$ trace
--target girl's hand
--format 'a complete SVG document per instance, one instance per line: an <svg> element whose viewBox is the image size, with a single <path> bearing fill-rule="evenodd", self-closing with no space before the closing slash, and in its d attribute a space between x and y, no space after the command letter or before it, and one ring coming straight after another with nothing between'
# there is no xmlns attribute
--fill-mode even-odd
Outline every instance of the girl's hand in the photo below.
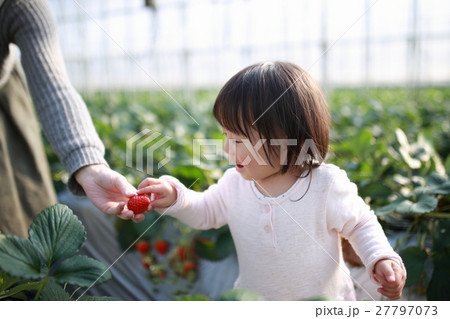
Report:
<svg viewBox="0 0 450 319"><path fill-rule="evenodd" d="M377 290L381 294L391 299L399 299L402 295L402 291L405 284L406 279L406 275L404 271L395 261L387 259L382 259L375 264L374 269L374 278L380 283L382 287Z"/></svg>
<svg viewBox="0 0 450 319"><path fill-rule="evenodd" d="M151 194L151 203L148 210L150 211L154 208L165 208L169 207L175 203L177 199L177 191L175 187L170 183L166 181L158 179L152 178L147 178L139 184L137 194Z"/></svg>

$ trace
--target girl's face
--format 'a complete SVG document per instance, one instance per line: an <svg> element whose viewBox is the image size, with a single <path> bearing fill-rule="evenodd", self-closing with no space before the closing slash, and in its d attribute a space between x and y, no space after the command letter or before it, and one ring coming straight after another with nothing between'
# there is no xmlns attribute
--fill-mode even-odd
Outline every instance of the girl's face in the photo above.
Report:
<svg viewBox="0 0 450 319"><path fill-rule="evenodd" d="M225 142L224 151L228 154L230 163L235 163L236 171L240 173L243 178L247 180L253 180L259 184L264 184L269 181L274 177L279 175L281 168L280 159L270 157L273 168L269 163L263 150L263 143L269 143L269 141L264 140L260 140L255 130L250 139L248 138L229 131L223 127L223 132L225 136ZM264 145L267 149L268 145Z"/></svg>

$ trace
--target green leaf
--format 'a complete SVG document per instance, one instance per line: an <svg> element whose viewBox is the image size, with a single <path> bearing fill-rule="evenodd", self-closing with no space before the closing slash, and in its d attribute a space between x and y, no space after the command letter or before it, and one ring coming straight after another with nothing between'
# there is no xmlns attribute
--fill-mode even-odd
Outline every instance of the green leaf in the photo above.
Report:
<svg viewBox="0 0 450 319"><path fill-rule="evenodd" d="M374 182L369 184L359 187L359 191L361 196L364 197L369 196L372 198L379 198L383 199L388 197L389 196L393 193L392 189L382 184L377 182Z"/></svg>
<svg viewBox="0 0 450 319"><path fill-rule="evenodd" d="M215 254L219 260L223 259L227 257L236 250L235 249L235 248L233 240L230 232L226 232L221 234L216 241Z"/></svg>
<svg viewBox="0 0 450 319"><path fill-rule="evenodd" d="M3 294L0 291L0 299L3 299L9 297L15 297L19 294L25 291L34 291L39 289L41 285L41 282L26 282L21 284L20 284L8 290Z"/></svg>
<svg viewBox="0 0 450 319"><path fill-rule="evenodd" d="M450 278L450 247L446 249L446 250L436 254L433 257L433 261L434 269L433 274L427 289L427 300L432 301L439 301L450 300L450 284L449 286Z"/></svg>
<svg viewBox="0 0 450 319"><path fill-rule="evenodd" d="M30 241L13 235L2 235L0 238L0 261L1 259L0 267L3 271L12 276L27 279L36 279L43 278L41 271L41 266L42 264L39 255L37 251Z"/></svg>
<svg viewBox="0 0 450 319"><path fill-rule="evenodd" d="M431 234L432 244L432 248L434 252L437 252L441 250L446 249L447 246L450 246L450 219L446 218L448 219L439 219L439 220L435 222L434 226L430 232Z"/></svg>
<svg viewBox="0 0 450 319"><path fill-rule="evenodd" d="M200 231L199 236L200 238L207 239L211 239L215 238L224 233L229 232L229 227L226 225L219 228L213 228L206 230L204 230Z"/></svg>
<svg viewBox="0 0 450 319"><path fill-rule="evenodd" d="M23 280L23 279L16 277L11 276L4 272L0 271L0 295L1 293L1 292L6 290L13 285Z"/></svg>
<svg viewBox="0 0 450 319"><path fill-rule="evenodd" d="M364 129L353 135L348 137L345 142L337 144L334 148L336 152L345 156L349 158L358 156L359 157L366 158L368 155L373 156L374 150L380 146L374 146L373 144L374 140L372 132L368 129ZM364 168L371 171L373 169L370 167Z"/></svg>
<svg viewBox="0 0 450 319"><path fill-rule="evenodd" d="M421 194L450 194L450 181L447 176L443 175L441 175L436 172L434 172L429 175L427 179L426 186L422 187L415 188L414 190L414 194L420 195Z"/></svg>
<svg viewBox="0 0 450 319"><path fill-rule="evenodd" d="M406 286L413 286L417 284L421 276L424 271L425 262L428 257L427 253L423 250L417 247L409 247L398 253L402 258L407 271L407 275Z"/></svg>
<svg viewBox="0 0 450 319"><path fill-rule="evenodd" d="M57 266L53 274L53 278L60 284L67 283L83 287L87 287L93 284L97 285L103 283L111 278L111 272L105 264L101 262L83 255L75 255L64 260Z"/></svg>
<svg viewBox="0 0 450 319"><path fill-rule="evenodd" d="M29 229L29 239L39 251L46 261L49 267L58 260L66 258L76 253L82 246L86 239L86 235L85 228L79 220L67 206L61 204L57 204L43 210L35 219Z"/></svg>
<svg viewBox="0 0 450 319"><path fill-rule="evenodd" d="M145 220L139 223L133 222L136 236L134 240L143 233L145 235L142 237L150 238L157 235L162 229L165 222L169 216L163 216L155 211L145 214Z"/></svg>
<svg viewBox="0 0 450 319"><path fill-rule="evenodd" d="M39 299L42 301L71 301L71 299L68 293L58 284L53 280L49 280L42 291L42 292Z"/></svg>
<svg viewBox="0 0 450 319"><path fill-rule="evenodd" d="M381 207L375 210L375 214L378 216L383 216L391 213L395 211L396 211L398 205L406 199L403 198L399 198L395 200L387 205Z"/></svg>
<svg viewBox="0 0 450 319"><path fill-rule="evenodd" d="M115 225L117 232L117 239L122 250L125 250L129 248L139 236L143 235L142 239L143 238L150 238L154 236L156 237L161 231L168 216L162 216L155 211L145 214L145 221L138 223L128 220L117 219Z"/></svg>
<svg viewBox="0 0 450 319"><path fill-rule="evenodd" d="M234 289L226 291L225 291L222 295L220 299L222 301L262 301L263 299L262 297L251 291L243 289Z"/></svg>
<svg viewBox="0 0 450 319"><path fill-rule="evenodd" d="M442 195L450 194L450 182L447 182L440 185L434 185L430 186L420 187L414 189L413 194L417 195L426 194L444 194Z"/></svg>
<svg viewBox="0 0 450 319"><path fill-rule="evenodd" d="M202 258L212 261L217 261L219 260L215 252L215 243L213 240L209 239L199 239L201 240L196 240L195 245L195 251L201 259Z"/></svg>
<svg viewBox="0 0 450 319"><path fill-rule="evenodd" d="M20 283L23 279L15 277L10 276L4 272L0 271L0 299L8 298L9 297L13 297L17 299L21 299L18 294L26 290L36 290L40 287L40 282L30 282ZM16 285L13 287L11 286Z"/></svg>
<svg viewBox="0 0 450 319"><path fill-rule="evenodd" d="M204 295L199 294L195 294L193 295L189 295L180 297L173 299L176 301L208 301L212 300L208 297Z"/></svg>
<svg viewBox="0 0 450 319"><path fill-rule="evenodd" d="M447 173L450 172L450 155L448 155L445 161L445 165L444 163L445 169Z"/></svg>
<svg viewBox="0 0 450 319"><path fill-rule="evenodd" d="M123 301L120 299L115 297L105 296L93 296L83 295L82 297L77 300L82 301Z"/></svg>
<svg viewBox="0 0 450 319"><path fill-rule="evenodd" d="M201 232L195 243L195 250L198 255L202 258L212 261L218 261L225 258L235 251L235 247L228 226L225 226L218 229L213 229Z"/></svg>
<svg viewBox="0 0 450 319"><path fill-rule="evenodd" d="M420 213L418 214L427 213L433 211L437 206L438 201L436 197L428 195L420 195L417 202L413 202L407 199L404 200L397 205L395 211L399 213Z"/></svg>
<svg viewBox="0 0 450 319"><path fill-rule="evenodd" d="M438 186L446 183L450 181L449 180L448 176L442 175L437 172L433 172L428 176L427 181L427 185L434 186Z"/></svg>

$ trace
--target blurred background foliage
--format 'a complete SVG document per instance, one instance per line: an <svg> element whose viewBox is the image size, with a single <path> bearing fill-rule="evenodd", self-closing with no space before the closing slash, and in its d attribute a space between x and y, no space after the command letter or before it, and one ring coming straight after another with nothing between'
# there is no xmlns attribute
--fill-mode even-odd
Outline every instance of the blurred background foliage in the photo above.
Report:
<svg viewBox="0 0 450 319"><path fill-rule="evenodd" d="M332 139L327 162L335 164L346 170L350 179L358 185L360 194L375 211L388 235L395 231L403 232L395 248L403 256L409 275L407 284L415 293L426 294L429 300L450 300L450 291L443 283L450 281L450 218L450 185L448 173L450 169L450 124L448 111L450 107L450 87L404 88L389 88L353 89L335 89L326 93L333 120ZM211 113L217 90L198 90L188 95L183 92L172 92L170 96L162 91L110 91L90 93L83 96L91 113L96 128L106 147L106 158L112 168L123 174L136 186L147 176L147 169L137 170L134 161L132 165L126 165L127 140L147 128L171 139L153 153L152 171L155 176L171 174L195 190L203 190L216 181L228 166L228 162L225 158L214 160L202 159L202 165L193 165L193 139L223 139L222 134ZM187 229L172 218L164 216L153 229L143 236L148 240L161 238L169 226L177 235L170 238L172 249L182 246L191 249L198 257L217 261L233 253L233 244L227 228L203 232ZM143 224L136 224L118 219L119 241L125 250L159 215L152 211ZM64 190L67 177L60 163L47 145L55 185L58 191ZM170 162L159 168L158 163L167 157L167 147L171 149ZM158 142L156 138L150 144Z"/></svg>

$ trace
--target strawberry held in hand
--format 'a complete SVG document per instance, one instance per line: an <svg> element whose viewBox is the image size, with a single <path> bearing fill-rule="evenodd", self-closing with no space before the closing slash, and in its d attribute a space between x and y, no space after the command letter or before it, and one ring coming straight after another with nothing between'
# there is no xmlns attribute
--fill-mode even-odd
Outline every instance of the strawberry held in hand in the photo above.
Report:
<svg viewBox="0 0 450 319"><path fill-rule="evenodd" d="M150 203L150 200L148 196L144 195L133 195L128 201L127 205L128 209L132 210L135 214L141 214L146 211Z"/></svg>

